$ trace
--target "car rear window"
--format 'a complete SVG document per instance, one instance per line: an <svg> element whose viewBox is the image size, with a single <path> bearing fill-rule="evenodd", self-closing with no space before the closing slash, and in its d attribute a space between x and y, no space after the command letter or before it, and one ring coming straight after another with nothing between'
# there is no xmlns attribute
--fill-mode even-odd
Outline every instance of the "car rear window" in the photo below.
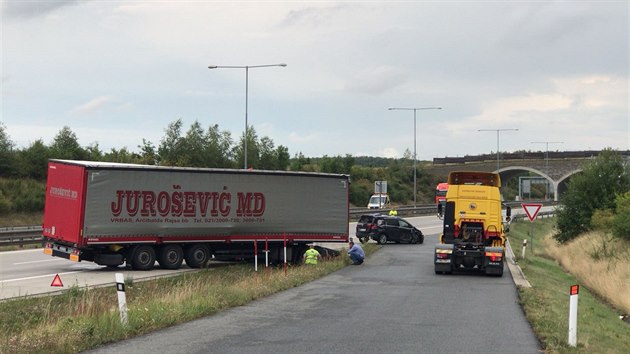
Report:
<svg viewBox="0 0 630 354"><path fill-rule="evenodd" d="M362 216L361 216L358 222L361 223L371 223L374 217L369 215L364 215Z"/></svg>

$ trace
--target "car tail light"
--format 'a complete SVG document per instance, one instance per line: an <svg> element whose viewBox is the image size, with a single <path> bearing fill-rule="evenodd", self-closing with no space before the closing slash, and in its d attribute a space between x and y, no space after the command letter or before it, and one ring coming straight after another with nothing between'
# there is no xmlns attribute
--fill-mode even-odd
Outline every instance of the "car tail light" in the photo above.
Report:
<svg viewBox="0 0 630 354"><path fill-rule="evenodd" d="M490 261L495 262L500 262L502 259L502 253L500 252L486 252L485 255L486 257L490 258Z"/></svg>
<svg viewBox="0 0 630 354"><path fill-rule="evenodd" d="M447 253L436 253L436 258L441 259L447 259L449 256L449 254Z"/></svg>
<svg viewBox="0 0 630 354"><path fill-rule="evenodd" d="M369 229L376 229L377 227L377 225L372 223L373 224L369 224Z"/></svg>

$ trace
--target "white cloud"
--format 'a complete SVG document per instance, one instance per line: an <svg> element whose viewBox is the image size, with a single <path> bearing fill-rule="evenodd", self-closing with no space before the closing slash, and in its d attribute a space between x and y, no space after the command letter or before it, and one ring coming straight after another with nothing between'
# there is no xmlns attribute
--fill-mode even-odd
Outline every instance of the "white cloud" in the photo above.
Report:
<svg viewBox="0 0 630 354"><path fill-rule="evenodd" d="M84 115L93 114L97 111L99 111L103 109L115 100L109 96L100 96L95 98L94 98L87 102L76 107L71 110L71 113L75 115Z"/></svg>

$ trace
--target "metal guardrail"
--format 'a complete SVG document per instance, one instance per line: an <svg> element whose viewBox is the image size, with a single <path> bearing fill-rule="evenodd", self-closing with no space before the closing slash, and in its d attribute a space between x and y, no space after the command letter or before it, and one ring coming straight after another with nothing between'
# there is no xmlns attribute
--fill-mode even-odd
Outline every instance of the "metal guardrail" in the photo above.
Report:
<svg viewBox="0 0 630 354"><path fill-rule="evenodd" d="M43 243L42 230L42 226L24 226L20 227L12 227L0 228L0 246L12 246L16 245L20 246L30 244L39 244Z"/></svg>
<svg viewBox="0 0 630 354"><path fill-rule="evenodd" d="M536 219L542 219L551 217L555 216L555 212L556 211L553 210L549 211L542 211L538 213L537 212ZM517 214L512 216L512 222L519 222L527 219L527 215L525 214Z"/></svg>
<svg viewBox="0 0 630 354"><path fill-rule="evenodd" d="M42 230L42 226L24 226L22 227L12 227L0 228L0 247L5 246L20 246L30 244L34 244L43 243ZM393 208L398 212L398 216L404 216L409 217L421 215L437 214L437 206L434 204L427 205L407 206L401 206ZM374 209L362 208L350 208L349 212L350 220L355 221L362 215L375 213L388 214L391 209L389 208ZM553 216L554 211L539 212L536 218L541 218ZM526 218L526 214L516 214L511 218L515 221ZM505 202L504 205L510 206L514 209L515 207L520 206L521 202ZM541 202L541 204L548 205L555 204L551 202Z"/></svg>

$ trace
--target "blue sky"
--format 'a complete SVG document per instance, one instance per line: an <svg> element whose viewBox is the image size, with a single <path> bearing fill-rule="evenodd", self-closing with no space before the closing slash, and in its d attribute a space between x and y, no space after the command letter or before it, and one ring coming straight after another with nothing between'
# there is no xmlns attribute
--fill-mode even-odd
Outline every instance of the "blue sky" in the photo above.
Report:
<svg viewBox="0 0 630 354"><path fill-rule="evenodd" d="M287 67L256 68L249 71L249 122L260 136L268 136L278 145L287 145L292 156L301 151L306 156L341 155L399 157L414 148L413 111L388 111L388 107L444 107L440 110L417 111L416 145L419 159L496 152L496 133L477 129L520 129L500 133L501 151L544 150L546 145L531 142L550 141L549 150L629 149L628 74L628 1L387 1L2 1L1 120L17 147L27 147L39 138L48 144L64 125L72 128L83 147L96 142L104 150L126 147L136 152L144 137L158 146L168 124L181 117L185 130L197 119L204 128L216 124L237 140L245 128L245 69L206 69L210 65L257 65L287 63Z"/></svg>

